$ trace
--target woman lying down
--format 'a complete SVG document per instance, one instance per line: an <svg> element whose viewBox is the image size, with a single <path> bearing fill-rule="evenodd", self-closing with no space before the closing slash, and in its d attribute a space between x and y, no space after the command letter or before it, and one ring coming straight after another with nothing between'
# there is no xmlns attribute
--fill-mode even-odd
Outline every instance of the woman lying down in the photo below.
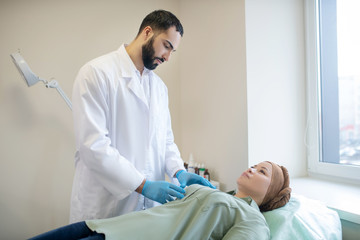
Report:
<svg viewBox="0 0 360 240"><path fill-rule="evenodd" d="M80 222L56 229L33 238L33 240L58 239L85 239L89 240L102 239L110 240L129 239L155 239L159 240L182 239L196 240L201 239L270 239L270 233L266 222L260 211L268 211L283 206L289 201L291 190L289 186L289 178L287 169L272 162L261 162L242 173L237 180L237 190L233 195L199 185L192 185L186 188L185 198L166 203L163 205L142 211L127 214L113 218Z"/></svg>

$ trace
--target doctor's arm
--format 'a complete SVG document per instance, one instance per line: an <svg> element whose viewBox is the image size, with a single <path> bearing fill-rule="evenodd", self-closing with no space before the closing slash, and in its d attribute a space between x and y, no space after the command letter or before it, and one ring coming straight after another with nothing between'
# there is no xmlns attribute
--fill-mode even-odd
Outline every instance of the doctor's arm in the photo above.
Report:
<svg viewBox="0 0 360 240"><path fill-rule="evenodd" d="M108 116L109 108L107 100L108 89L111 85L101 72L86 64L80 71L75 81L72 98L73 102L73 111L76 147L81 159L89 170L93 172L94 176L107 190L120 199L123 199L133 192L143 181L144 177L124 156L120 155L119 151L112 146L108 128Z"/></svg>

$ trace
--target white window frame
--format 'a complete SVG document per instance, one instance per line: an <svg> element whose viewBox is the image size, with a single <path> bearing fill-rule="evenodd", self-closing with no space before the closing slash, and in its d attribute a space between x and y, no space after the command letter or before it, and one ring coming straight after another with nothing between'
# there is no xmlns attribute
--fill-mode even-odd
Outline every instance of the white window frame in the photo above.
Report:
<svg viewBox="0 0 360 240"><path fill-rule="evenodd" d="M350 181L351 182L359 183L360 179L360 166L345 165L322 162L322 144L320 135L321 123L321 114L319 106L321 106L321 101L319 91L320 87L321 87L318 80L320 76L319 53L318 31L319 27L317 19L318 17L318 0L305 0L305 31L306 53L306 61L307 105L307 118L306 139L308 166L308 174L311 176L322 176Z"/></svg>

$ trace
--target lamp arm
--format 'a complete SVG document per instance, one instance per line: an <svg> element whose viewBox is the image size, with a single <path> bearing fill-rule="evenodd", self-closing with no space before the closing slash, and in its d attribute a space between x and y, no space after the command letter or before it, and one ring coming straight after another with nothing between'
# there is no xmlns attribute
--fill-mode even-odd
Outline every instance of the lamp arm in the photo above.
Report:
<svg viewBox="0 0 360 240"><path fill-rule="evenodd" d="M48 88L55 88L59 94L60 94L67 104L71 111L72 109L72 104L71 102L65 93L60 87L58 83L54 78L53 80L52 80L44 85Z"/></svg>

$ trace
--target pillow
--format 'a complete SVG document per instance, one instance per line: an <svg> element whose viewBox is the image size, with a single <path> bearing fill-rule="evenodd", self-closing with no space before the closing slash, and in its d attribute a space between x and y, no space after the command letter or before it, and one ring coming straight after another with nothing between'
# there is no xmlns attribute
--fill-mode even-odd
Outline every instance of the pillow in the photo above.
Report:
<svg viewBox="0 0 360 240"><path fill-rule="evenodd" d="M342 233L340 219L336 211L329 209L321 202L307 198L301 195L292 194L289 202L283 207L266 212L262 212L269 226L270 230L271 239L313 239L342 240Z"/></svg>

